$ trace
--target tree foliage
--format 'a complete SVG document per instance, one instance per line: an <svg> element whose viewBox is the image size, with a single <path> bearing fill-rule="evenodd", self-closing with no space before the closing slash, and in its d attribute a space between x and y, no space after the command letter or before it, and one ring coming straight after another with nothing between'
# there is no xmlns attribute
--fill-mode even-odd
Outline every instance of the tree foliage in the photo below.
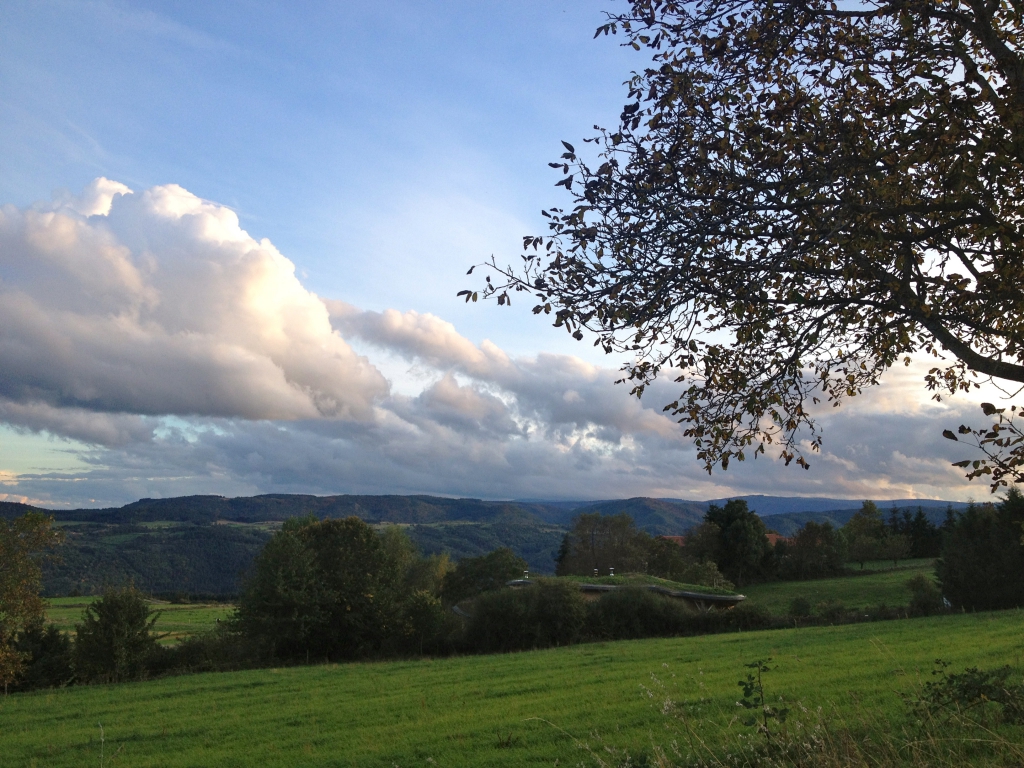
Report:
<svg viewBox="0 0 1024 768"><path fill-rule="evenodd" d="M88 606L83 615L83 621L76 626L74 650L76 676L85 681L118 682L142 678L147 669L147 662L156 649L156 637L151 631L159 615L153 613L144 595L132 586L106 590L102 597Z"/></svg>
<svg viewBox="0 0 1024 768"><path fill-rule="evenodd" d="M704 519L718 528L718 535L716 563L723 574L738 586L769 578L773 567L773 550L767 538L765 525L756 513L748 509L746 501L739 499L728 500L722 507L711 504Z"/></svg>
<svg viewBox="0 0 1024 768"><path fill-rule="evenodd" d="M844 568L847 551L844 537L828 523L820 524L809 520L792 538L791 542L780 541L775 548L775 554L778 565L778 575L784 579L801 579L820 578L841 575Z"/></svg>
<svg viewBox="0 0 1024 768"><path fill-rule="evenodd" d="M1024 606L1024 545L1020 539L1024 521L1024 495L1016 488L1011 488L1000 505L972 505L959 517L945 538L941 559L936 563L936 573L945 597L958 609L983 610Z"/></svg>
<svg viewBox="0 0 1024 768"><path fill-rule="evenodd" d="M650 537L637 529L631 516L627 514L605 515L598 513L581 513L574 518L567 536L566 552L557 565L556 574L598 575L607 576L612 568L619 573L633 572L646 573Z"/></svg>
<svg viewBox="0 0 1024 768"><path fill-rule="evenodd" d="M454 604L482 593L503 588L510 580L522 578L527 568L527 562L507 548L499 548L483 556L462 558L451 572L446 575L443 582L442 593L445 603Z"/></svg>
<svg viewBox="0 0 1024 768"><path fill-rule="evenodd" d="M397 620L403 572L374 529L358 518L317 520L313 517L289 519L259 555L238 607L239 628L248 636L263 641L274 657L318 660L356 657L377 652Z"/></svg>
<svg viewBox="0 0 1024 768"><path fill-rule="evenodd" d="M870 560L879 559L882 555L881 541L885 535L885 525L880 511L874 501L864 501L861 509L852 516L843 527L842 531L847 541L849 558L859 563L863 570L866 561Z"/></svg>
<svg viewBox="0 0 1024 768"><path fill-rule="evenodd" d="M612 14L597 34L623 34L626 44L653 56L650 65L633 75L618 126L593 135L594 153L568 145L555 166L573 204L548 210L548 237L527 236L523 266L499 268L482 292L504 305L517 290L533 294L536 313L546 313L579 340L588 329L603 349L632 355L624 370L637 396L663 371L681 384L681 395L666 407L685 425L708 472L776 445L785 461L808 466L799 444L806 433L814 450L821 444L812 406L822 400L835 405L877 383L885 370L919 352L935 359L924 384L936 397L973 387L977 375L1024 383L1024 12L1019 2L876 0L837 5L827 0L696 0L632 0L626 13ZM974 466L974 474L1002 467L994 483L1020 478L1024 445L987 443L992 452Z"/></svg>
<svg viewBox="0 0 1024 768"><path fill-rule="evenodd" d="M564 539L556 565L557 575L606 576L614 569L616 573L643 573L688 584L730 589L734 586L721 572L717 564L719 529L712 524L709 529L707 524L688 534L684 546L639 530L629 514L605 515L598 513L583 513L576 516Z"/></svg>
<svg viewBox="0 0 1024 768"><path fill-rule="evenodd" d="M26 655L16 645L17 635L43 620L43 604L40 597L41 577L40 558L44 552L63 541L63 533L52 529L52 519L41 514L31 512L12 520L0 519L0 683L5 689L16 680L26 661Z"/></svg>
<svg viewBox="0 0 1024 768"><path fill-rule="evenodd" d="M670 540L656 537L650 540L647 567L648 574L686 584L706 586L731 590L735 587L719 570L712 556L696 556L690 546L681 546Z"/></svg>

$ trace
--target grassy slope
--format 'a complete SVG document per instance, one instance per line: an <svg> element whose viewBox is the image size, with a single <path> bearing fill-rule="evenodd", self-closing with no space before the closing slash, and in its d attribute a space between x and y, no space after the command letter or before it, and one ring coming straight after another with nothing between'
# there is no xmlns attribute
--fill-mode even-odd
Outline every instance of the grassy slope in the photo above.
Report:
<svg viewBox="0 0 1024 768"><path fill-rule="evenodd" d="M821 601L838 600L848 608L867 608L883 603L891 607L902 606L909 602L911 595L905 584L913 575L922 574L931 577L934 572L933 560L918 560L894 570L884 572L838 578L803 581L777 582L747 586L739 591L746 595L749 603L767 608L774 614L785 615L792 600L798 597L806 598L813 608Z"/></svg>
<svg viewBox="0 0 1024 768"><path fill-rule="evenodd" d="M709 594L728 595L735 595L735 591L720 588L683 583L644 574L630 573L612 576L600 576L596 577L569 575L560 578L582 584L615 585L623 586L630 585L656 585L678 591L686 591Z"/></svg>
<svg viewBox="0 0 1024 768"><path fill-rule="evenodd" d="M160 613L154 628L156 632L162 636L162 643L175 642L188 635L194 634L214 628L218 619L226 619L235 610L233 605L221 603L209 603L173 604L153 601L152 608ZM84 610L95 597L68 597L46 599L46 614L48 622L55 624L64 631L73 631L76 624L81 622Z"/></svg>
<svg viewBox="0 0 1024 768"><path fill-rule="evenodd" d="M405 662L312 667L187 676L137 684L75 688L13 695L0 700L4 747L0 752L0 766L99 764L99 723L104 724L106 760L117 751L119 764L137 766L411 766L500 766L575 765L586 758L562 730L586 739L599 749L594 732L608 744L634 747L665 740L659 698L649 699L642 692L655 675L670 682L678 699L704 696L714 702L720 727L734 711L743 662L772 655L780 668L767 678L770 693L799 699L811 706L836 704L849 717L899 724L904 710L896 693L927 677L934 657L952 661L955 667L1021 664L1022 611L890 622L674 639L597 644L520 654ZM516 739L511 749L499 746L498 733Z"/></svg>

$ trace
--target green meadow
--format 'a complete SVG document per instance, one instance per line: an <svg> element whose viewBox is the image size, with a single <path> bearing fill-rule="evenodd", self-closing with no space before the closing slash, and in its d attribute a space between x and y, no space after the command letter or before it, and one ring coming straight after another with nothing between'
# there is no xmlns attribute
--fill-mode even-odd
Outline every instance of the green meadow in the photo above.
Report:
<svg viewBox="0 0 1024 768"><path fill-rule="evenodd" d="M837 601L849 609L868 608L884 604L890 607L904 606L910 602L911 594L905 583L915 575L923 574L931 578L934 574L934 561L930 559L909 561L897 568L888 570L835 578L800 581L783 581L752 585L738 590L747 596L749 604L763 607L777 615L786 615L792 600L805 597L813 608L820 602Z"/></svg>
<svg viewBox="0 0 1024 768"><path fill-rule="evenodd" d="M777 668L764 677L770 698L785 697L799 717L813 717L817 706L852 729L877 738L881 731L899 732L908 722L899 693L911 691L929 679L934 659L941 657L958 669L974 665L989 669L1006 663L1020 668L1024 654L1024 611L1010 611L862 624L584 645L516 654L412 661L316 666L193 675L122 685L79 687L12 695L0 700L3 745L0 766L387 766L474 766L597 765L606 747L636 752L679 738L680 721L661 714L666 696L687 705L693 727L713 748L751 730L737 722L738 681L746 671L744 663L771 656Z"/></svg>
<svg viewBox="0 0 1024 768"><path fill-rule="evenodd" d="M223 603L192 603L180 604L161 601L151 601L152 610L158 614L154 629L163 644L176 643L186 636L199 633L213 629L218 621L228 618L234 610L234 605ZM73 632L76 624L81 622L84 610L97 597L76 597L50 598L45 600L47 621L56 625L64 632Z"/></svg>

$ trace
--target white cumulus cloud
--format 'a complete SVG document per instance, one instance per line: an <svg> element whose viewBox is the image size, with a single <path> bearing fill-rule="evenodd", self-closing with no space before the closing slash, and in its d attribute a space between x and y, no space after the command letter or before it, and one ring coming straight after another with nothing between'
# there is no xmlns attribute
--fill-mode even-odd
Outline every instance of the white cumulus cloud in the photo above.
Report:
<svg viewBox="0 0 1024 768"><path fill-rule="evenodd" d="M101 177L76 196L62 192L50 203L0 208L0 424L80 441L74 471L0 475L0 492L55 504L99 506L152 497L206 493L432 493L491 497L606 498L639 495L707 498L739 493L838 495L850 497L964 496L974 490L949 463L965 456L965 446L941 439L941 430L968 417L969 404L933 403L921 397L920 372L897 370L888 386L821 415L826 444L808 473L769 458L732 464L728 472L707 476L681 426L661 411L679 387L667 377L649 388L642 402L614 383L621 373L566 354L512 357L490 341L472 342L442 317L410 310L369 311L310 293L296 277L294 264L265 239L257 240L241 228L236 213L172 184L134 192L124 185ZM421 380L415 391L392 386L368 357L355 353L348 340L375 354L412 363Z"/></svg>
<svg viewBox="0 0 1024 768"><path fill-rule="evenodd" d="M124 414L242 417L247 419L372 418L374 403L389 394L387 380L332 329L325 304L301 285L290 262L267 240L257 241L242 229L232 210L203 200L174 184L135 193L115 182L99 178L79 197L65 197L48 206L0 208L0 410L10 421L34 424L49 409L82 411Z"/></svg>

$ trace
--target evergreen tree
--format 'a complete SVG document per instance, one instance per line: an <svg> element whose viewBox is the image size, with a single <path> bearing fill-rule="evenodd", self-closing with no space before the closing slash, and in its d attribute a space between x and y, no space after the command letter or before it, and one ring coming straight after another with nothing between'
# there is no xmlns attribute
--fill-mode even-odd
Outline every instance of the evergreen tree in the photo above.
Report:
<svg viewBox="0 0 1024 768"><path fill-rule="evenodd" d="M945 538L941 557L936 566L936 573L944 595L956 609L983 610L1024 606L1024 547L1021 540L1021 533L1024 522L1024 497L1017 488L1012 488L999 506L971 504L963 515L959 516Z"/></svg>
<svg viewBox="0 0 1024 768"><path fill-rule="evenodd" d="M142 678L146 671L147 663L157 647L152 628L159 615L153 613L144 596L132 586L106 590L101 598L87 607L81 623L76 626L75 655L75 670L78 678L88 681L118 682Z"/></svg>

